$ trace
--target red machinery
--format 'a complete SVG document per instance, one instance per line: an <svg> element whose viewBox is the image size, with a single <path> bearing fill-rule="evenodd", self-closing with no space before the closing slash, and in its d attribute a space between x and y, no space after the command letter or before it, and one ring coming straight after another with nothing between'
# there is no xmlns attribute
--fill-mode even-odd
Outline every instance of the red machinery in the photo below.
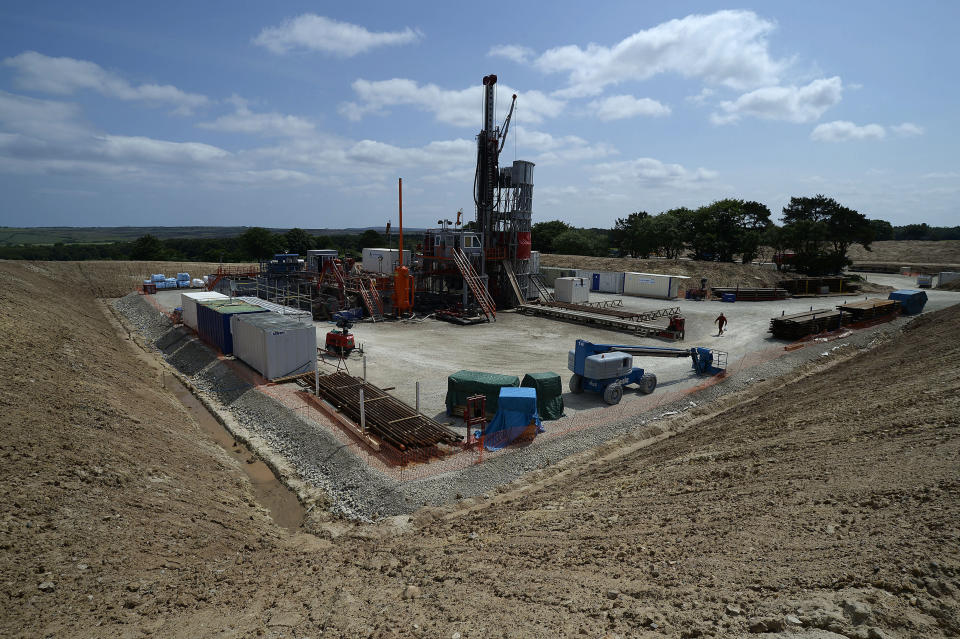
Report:
<svg viewBox="0 0 960 639"><path fill-rule="evenodd" d="M348 331L353 327L353 323L346 319L342 319L337 322L336 326L341 330L332 330L327 333L325 344L327 351L341 356L346 357L354 350L355 346L354 336Z"/></svg>

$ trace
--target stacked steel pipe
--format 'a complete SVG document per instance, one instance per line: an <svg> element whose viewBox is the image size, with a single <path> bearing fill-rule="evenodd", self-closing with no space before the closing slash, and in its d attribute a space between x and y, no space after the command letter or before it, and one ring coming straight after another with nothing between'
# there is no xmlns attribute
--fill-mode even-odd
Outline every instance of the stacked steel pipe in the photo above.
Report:
<svg viewBox="0 0 960 639"><path fill-rule="evenodd" d="M364 400L364 421L369 434L401 451L433 447L439 444L453 445L459 443L462 439L437 422L417 412L408 405L377 387L347 373L339 372L319 377L319 393L322 397L355 423L361 424L360 403L360 392L362 387Z"/></svg>

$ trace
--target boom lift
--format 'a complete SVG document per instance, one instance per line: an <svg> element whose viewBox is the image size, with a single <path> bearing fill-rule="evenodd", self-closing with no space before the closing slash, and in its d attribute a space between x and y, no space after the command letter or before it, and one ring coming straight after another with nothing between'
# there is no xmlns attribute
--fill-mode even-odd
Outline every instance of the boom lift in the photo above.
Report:
<svg viewBox="0 0 960 639"><path fill-rule="evenodd" d="M638 367L633 367L633 356L654 357L691 358L693 369L698 375L714 375L724 371L727 353L702 347L682 348L601 344L596 344L583 340L577 340L575 348L568 353L568 369L574 373L569 382L570 391L577 394L586 391L602 394L605 402L611 405L618 404L622 398L624 385L635 384L643 394L653 393L657 383L656 375Z"/></svg>

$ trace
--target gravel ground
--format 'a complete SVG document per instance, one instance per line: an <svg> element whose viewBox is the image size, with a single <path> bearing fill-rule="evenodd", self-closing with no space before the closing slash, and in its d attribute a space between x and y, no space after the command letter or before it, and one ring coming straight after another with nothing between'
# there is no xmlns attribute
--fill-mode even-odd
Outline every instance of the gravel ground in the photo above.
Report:
<svg viewBox="0 0 960 639"><path fill-rule="evenodd" d="M699 409L723 396L743 390L753 382L780 377L802 365L867 348L900 330L910 318L901 318L874 328L858 331L841 341L811 345L767 362L730 375L723 381L670 403L611 424L603 424L558 436L536 439L534 444L492 457L483 463L431 477L401 483L366 465L324 429L303 418L243 380L232 367L217 358L213 351L182 328L176 328L140 295L132 294L113 302L114 308L177 370L219 410L226 413L256 438L247 443L265 442L269 450L256 450L261 457L276 455L287 461L304 482L327 493L331 513L366 522L382 517L410 513L425 505L439 505L453 501L459 493L463 498L488 495L529 472L547 467L570 455L593 448L621 435L652 436L661 433L658 423L666 417Z"/></svg>

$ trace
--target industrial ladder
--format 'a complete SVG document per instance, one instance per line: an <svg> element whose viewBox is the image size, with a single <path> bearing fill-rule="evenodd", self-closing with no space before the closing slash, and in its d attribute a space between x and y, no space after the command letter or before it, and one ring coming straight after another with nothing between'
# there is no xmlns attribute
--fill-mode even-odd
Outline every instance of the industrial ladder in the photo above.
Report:
<svg viewBox="0 0 960 639"><path fill-rule="evenodd" d="M383 305L382 300L377 289L375 285L375 280L371 278L369 283L370 291L370 295L379 315L382 317L383 313Z"/></svg>
<svg viewBox="0 0 960 639"><path fill-rule="evenodd" d="M382 316L379 317L369 291L363 285L361 281L358 289L363 302L369 313L372 320L376 322L378 318L382 319Z"/></svg>
<svg viewBox="0 0 960 639"><path fill-rule="evenodd" d="M526 300L520 289L516 276L511 263L507 261L503 261L502 263L505 274L516 299L518 305L522 306L522 305L526 304Z"/></svg>
<svg viewBox="0 0 960 639"><path fill-rule="evenodd" d="M489 322L492 315L495 322L496 316L496 305L486 288L483 281L478 275L467 257L460 248L454 248L452 252L455 262L465 282L470 288L477 302Z"/></svg>
<svg viewBox="0 0 960 639"><path fill-rule="evenodd" d="M537 289L540 299L545 302L551 302L556 301L555 294L549 291L542 277L539 273L529 274L529 281L531 281Z"/></svg>

